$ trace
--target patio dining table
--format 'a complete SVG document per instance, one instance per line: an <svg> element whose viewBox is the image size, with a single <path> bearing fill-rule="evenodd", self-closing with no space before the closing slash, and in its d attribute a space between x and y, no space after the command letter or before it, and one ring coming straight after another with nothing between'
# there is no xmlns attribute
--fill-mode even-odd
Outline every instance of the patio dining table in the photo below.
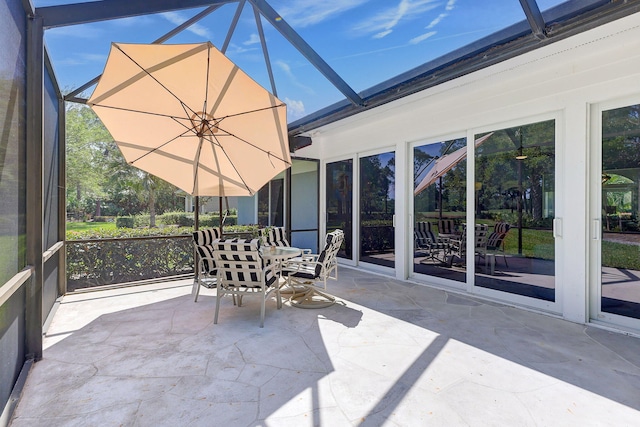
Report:
<svg viewBox="0 0 640 427"><path fill-rule="evenodd" d="M298 248L286 246L261 246L259 250L262 257L268 263L274 263L276 273L281 280L282 267L283 263L288 260L299 256L302 254L302 250Z"/></svg>

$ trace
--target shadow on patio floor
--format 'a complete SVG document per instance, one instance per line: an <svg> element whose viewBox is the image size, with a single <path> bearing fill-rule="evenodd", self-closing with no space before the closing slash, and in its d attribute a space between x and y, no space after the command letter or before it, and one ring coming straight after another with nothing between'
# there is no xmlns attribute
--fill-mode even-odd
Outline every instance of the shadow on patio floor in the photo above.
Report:
<svg viewBox="0 0 640 427"><path fill-rule="evenodd" d="M234 307L229 299L222 301L218 326L213 324L216 291L203 290L198 303L193 302L189 280L65 296L45 339L44 359L33 366L11 426L96 425L201 425L205 426L304 425L489 425L633 425L640 415L640 340L530 312L342 267L339 282L330 281L328 291L341 302L323 310L298 309L287 305L277 311L273 300L267 304L264 329L259 329L259 303L246 298L242 307Z"/></svg>

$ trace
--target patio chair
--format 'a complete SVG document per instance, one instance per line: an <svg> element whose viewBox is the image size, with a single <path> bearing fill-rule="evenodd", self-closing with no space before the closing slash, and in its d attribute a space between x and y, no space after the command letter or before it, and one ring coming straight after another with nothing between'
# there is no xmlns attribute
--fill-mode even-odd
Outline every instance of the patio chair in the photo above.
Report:
<svg viewBox="0 0 640 427"><path fill-rule="evenodd" d="M220 238L220 233L218 228L212 228L193 232L193 243L195 250L195 255L194 282L192 292L194 295L194 301L197 302L200 290L200 286L211 289L216 287L216 273L217 275L216 265L213 253L213 242Z"/></svg>
<svg viewBox="0 0 640 427"><path fill-rule="evenodd" d="M337 254L344 240L344 234L342 230L336 230L327 234L324 248L319 254L303 255L302 257L293 259L286 262L282 270L282 275L287 278L287 284L290 286L297 283L312 283L322 281L325 291L327 287L327 279L332 279L337 280L338 276L337 261Z"/></svg>
<svg viewBox="0 0 640 427"><path fill-rule="evenodd" d="M236 298L238 307L242 305L243 296L252 295L259 296L261 303L260 328L264 326L266 300L275 292L278 310L282 305L279 286L274 264L266 266L259 252L259 239L248 240L238 239L229 239L214 241L214 255L217 267L217 284L216 307L213 323L217 325L220 301L224 295L229 294Z"/></svg>
<svg viewBox="0 0 640 427"><path fill-rule="evenodd" d="M498 252L502 252L502 255L506 266L508 267L505 251L504 245L505 239L511 227L508 223L502 222L497 222L494 227L494 231L488 236L487 240L486 251L491 253L495 256Z"/></svg>
<svg viewBox="0 0 640 427"><path fill-rule="evenodd" d="M327 234L324 247L320 254L312 254L288 261L283 267L282 275L286 277L288 290L292 294L289 300L292 306L303 308L323 308L335 304L336 298L318 290L315 284L322 281L326 291L328 279L338 280L338 271L337 254L344 240L344 233L340 230L335 230Z"/></svg>
<svg viewBox="0 0 640 427"><path fill-rule="evenodd" d="M290 243L286 238L286 232L284 227L267 227L260 230L260 237L262 246L266 246L291 247ZM301 256L310 255L312 251L309 249L301 249L303 255Z"/></svg>
<svg viewBox="0 0 640 427"><path fill-rule="evenodd" d="M430 222L417 222L414 229L415 252L422 251L426 253L428 257L435 261L444 262L451 249L451 245L449 239L442 239L436 236L432 229L432 226ZM437 257L441 255L441 259Z"/></svg>
<svg viewBox="0 0 640 427"><path fill-rule="evenodd" d="M268 227L260 229L261 242L263 246L291 246L286 238L285 228L281 227Z"/></svg>

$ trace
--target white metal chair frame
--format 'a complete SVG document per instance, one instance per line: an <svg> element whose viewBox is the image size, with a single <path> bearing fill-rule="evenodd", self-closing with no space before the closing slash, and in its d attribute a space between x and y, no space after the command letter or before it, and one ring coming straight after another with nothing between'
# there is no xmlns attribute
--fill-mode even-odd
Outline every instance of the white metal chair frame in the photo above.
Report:
<svg viewBox="0 0 640 427"><path fill-rule="evenodd" d="M213 245L214 249L214 255L217 267L217 285L216 306L214 320L214 324L217 324L221 297L227 294L237 297L237 305L241 307L243 295L258 295L261 299L261 307L260 328L264 326L266 300L275 292L278 310L282 307L279 283L274 264L266 266L259 252L259 240L228 239L215 241Z"/></svg>
<svg viewBox="0 0 640 427"><path fill-rule="evenodd" d="M213 253L213 242L220 238L220 233L218 228L212 228L193 232L194 257L195 261L194 278L192 293L194 296L194 301L197 302L200 290L200 286L210 289L216 288L216 280L217 272L216 265Z"/></svg>
<svg viewBox="0 0 640 427"><path fill-rule="evenodd" d="M326 291L328 279L338 280L338 272L337 255L344 240L344 234L342 230L336 230L327 234L325 246L319 254L306 254L299 258L295 258L286 262L283 267L282 274L287 277L287 284L315 282L322 281Z"/></svg>

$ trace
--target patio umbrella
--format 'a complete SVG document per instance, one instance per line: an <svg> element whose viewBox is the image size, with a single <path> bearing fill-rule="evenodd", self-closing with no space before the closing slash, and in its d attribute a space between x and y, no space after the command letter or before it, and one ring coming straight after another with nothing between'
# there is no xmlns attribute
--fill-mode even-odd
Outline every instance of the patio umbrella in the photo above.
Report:
<svg viewBox="0 0 640 427"><path fill-rule="evenodd" d="M419 194L443 176L460 162L466 158L467 152L467 147L463 147L453 152L445 155L435 160L433 167L432 167L414 190L414 196ZM475 140L475 147L477 147L487 140L494 133L492 132Z"/></svg>
<svg viewBox="0 0 640 427"><path fill-rule="evenodd" d="M209 42L195 44L182 44L178 45L113 43L101 78L87 104L93 109L111 134L128 163L165 180L194 196L239 196L252 195L273 177L290 166L285 104L253 80L220 52Z"/></svg>

